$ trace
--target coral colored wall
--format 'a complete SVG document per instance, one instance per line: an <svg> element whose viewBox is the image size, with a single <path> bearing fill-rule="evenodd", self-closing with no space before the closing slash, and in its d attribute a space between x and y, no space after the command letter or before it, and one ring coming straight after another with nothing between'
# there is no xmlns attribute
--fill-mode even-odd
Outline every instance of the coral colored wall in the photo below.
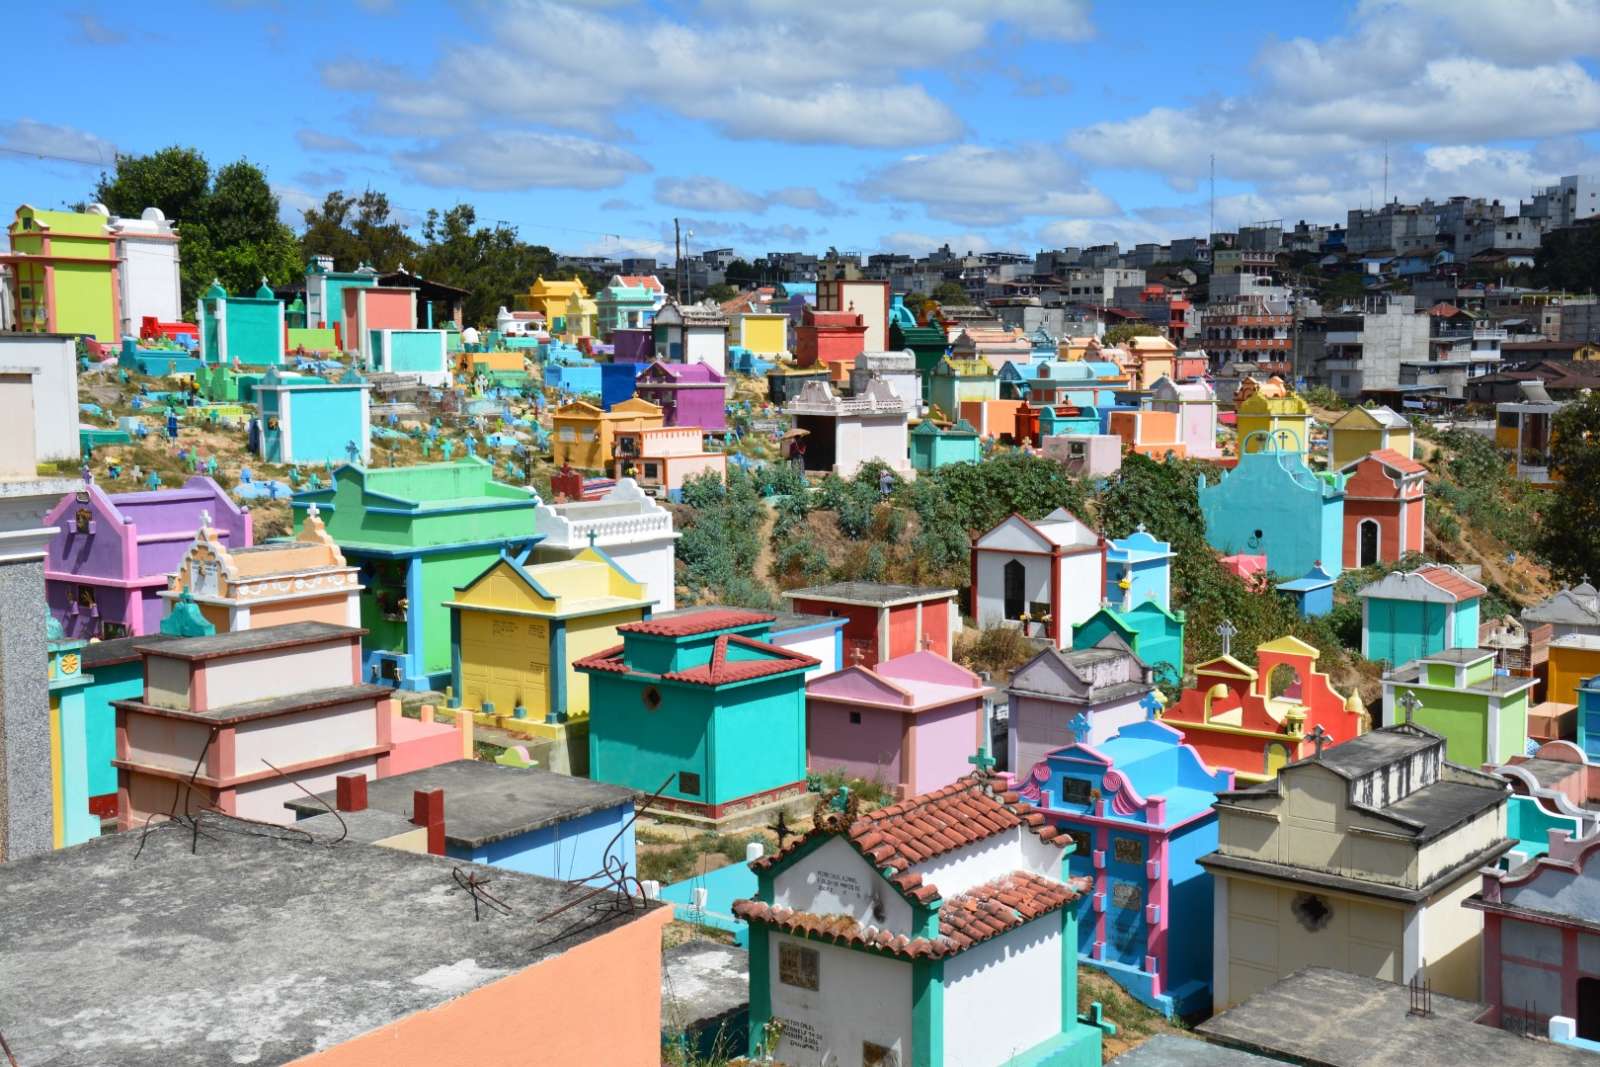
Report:
<svg viewBox="0 0 1600 1067"><path fill-rule="evenodd" d="M918 650L917 613L917 604L910 604L889 608L889 646L888 657L893 658L909 654Z"/></svg>
<svg viewBox="0 0 1600 1067"><path fill-rule="evenodd" d="M554 1064L654 1064L660 1062L660 936L673 911L661 906L649 914L504 979L479 988L431 1010L415 1013L353 1040L293 1062L310 1067L393 1067L398 1063L457 1064L537 1063Z"/></svg>

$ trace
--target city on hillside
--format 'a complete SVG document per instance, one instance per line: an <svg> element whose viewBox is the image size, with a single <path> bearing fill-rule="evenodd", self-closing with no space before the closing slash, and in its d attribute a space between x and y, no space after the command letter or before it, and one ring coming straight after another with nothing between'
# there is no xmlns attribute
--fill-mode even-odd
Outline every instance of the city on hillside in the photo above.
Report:
<svg viewBox="0 0 1600 1067"><path fill-rule="evenodd" d="M394 0L328 6L176 0L147 10L94 0L29 12L26 61L64 76L0 114L0 589L0 1052L10 1067L277 1065L736 1067L1458 1067L1600 1063L1600 0L1350 0L1213 13L1161 0L789 6L533 0L441 6Z"/></svg>

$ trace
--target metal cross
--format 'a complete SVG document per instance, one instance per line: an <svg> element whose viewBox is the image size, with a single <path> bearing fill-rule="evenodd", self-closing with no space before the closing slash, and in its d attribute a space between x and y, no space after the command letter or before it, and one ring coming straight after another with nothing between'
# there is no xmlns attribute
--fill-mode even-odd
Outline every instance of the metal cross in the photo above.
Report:
<svg viewBox="0 0 1600 1067"><path fill-rule="evenodd" d="M987 744L980 747L974 755L969 757L967 761L975 766L979 775L987 778L996 762L995 758L989 755Z"/></svg>
<svg viewBox="0 0 1600 1067"><path fill-rule="evenodd" d="M1215 631L1222 641L1222 655L1226 656L1231 655L1231 640L1239 632L1230 620L1225 619L1217 627Z"/></svg>
<svg viewBox="0 0 1600 1067"><path fill-rule="evenodd" d="M1320 724L1315 725L1311 733L1305 736L1315 745L1315 757L1319 759L1322 755L1325 745L1333 739Z"/></svg>
<svg viewBox="0 0 1600 1067"><path fill-rule="evenodd" d="M1408 724L1412 724L1415 711L1422 707L1423 703L1416 695L1414 691L1408 690L1397 701L1404 713L1404 721Z"/></svg>

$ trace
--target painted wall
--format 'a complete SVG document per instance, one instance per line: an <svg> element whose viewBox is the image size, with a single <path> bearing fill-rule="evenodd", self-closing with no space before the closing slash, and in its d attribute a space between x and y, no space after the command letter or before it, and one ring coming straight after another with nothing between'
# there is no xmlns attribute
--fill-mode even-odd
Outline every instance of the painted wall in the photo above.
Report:
<svg viewBox="0 0 1600 1067"><path fill-rule="evenodd" d="M36 460L40 462L67 460L75 462L80 458L79 419L79 399L75 342L70 337L24 333L0 332L0 371L26 369L35 371L32 382Z"/></svg>
<svg viewBox="0 0 1600 1067"><path fill-rule="evenodd" d="M1392 600L1370 597L1363 600L1363 629L1362 656L1371 660L1386 660L1396 666L1447 648L1446 626L1451 612L1451 605L1440 603Z"/></svg>
<svg viewBox="0 0 1600 1067"><path fill-rule="evenodd" d="M372 699L310 710L242 723L235 729L233 766L221 766L224 775L251 775L271 770L267 762L282 768L295 764L321 760L374 747L379 744L379 712Z"/></svg>
<svg viewBox="0 0 1600 1067"><path fill-rule="evenodd" d="M982 731L982 699L975 700L919 714L913 724L915 758L910 769L910 794L917 795L947 786L971 772L972 766L968 759L977 753Z"/></svg>
<svg viewBox="0 0 1600 1067"><path fill-rule="evenodd" d="M352 641L345 639L321 645L293 649L264 652L208 662L206 666L206 706L217 707L316 689L352 684Z"/></svg>
<svg viewBox="0 0 1600 1067"><path fill-rule="evenodd" d="M1125 725L1145 720L1149 716L1141 704L1143 694L1086 706L1014 693L1009 698L1009 767L1014 774L1023 774L1057 748L1080 742L1097 745L1112 737ZM1090 729L1087 738L1078 738L1069 724L1079 712L1087 713Z"/></svg>
<svg viewBox="0 0 1600 1067"><path fill-rule="evenodd" d="M606 880L607 847L614 839L618 842L610 855L630 870L635 869L636 857L635 836L631 828L623 829L634 813L631 802L562 821L555 825L474 849L468 849L447 845L447 854L455 858L560 880L586 879L599 885Z"/></svg>
<svg viewBox="0 0 1600 1067"><path fill-rule="evenodd" d="M366 757L341 762L317 769L288 773L288 780L274 776L239 788L231 795L232 811L237 815L279 825L291 825L297 818L285 805L288 801L303 798L306 791L315 794L330 793L335 790L338 776L358 773L374 779L378 774L378 757ZM227 811L230 799L225 793L222 805Z"/></svg>
<svg viewBox="0 0 1600 1067"><path fill-rule="evenodd" d="M909 936L914 932L914 916L911 906L899 892L868 865L860 853L842 837L834 836L792 862L775 881L773 903L810 914L848 916L860 924L871 924Z"/></svg>
<svg viewBox="0 0 1600 1067"><path fill-rule="evenodd" d="M395 1067L398 1057L434 1064L527 1062L531 1057L553 1064L655 1064L660 1058L661 984L660 937L674 909L660 906L646 915L562 951L522 971L300 1060L307 1067ZM615 1010L620 1003L630 1006L628 1011Z"/></svg>
<svg viewBox="0 0 1600 1067"><path fill-rule="evenodd" d="M892 788L902 781L902 744L904 740L903 713L895 708L877 708L831 702L813 697L807 703L807 727L808 767L814 774L841 770L847 775Z"/></svg>
<svg viewBox="0 0 1600 1067"><path fill-rule="evenodd" d="M1059 917L1051 914L978 944L944 963L943 1024L945 1065L1001 1065L1061 1032L1063 969L1073 966L1062 941Z"/></svg>
<svg viewBox="0 0 1600 1067"><path fill-rule="evenodd" d="M895 1050L898 1064L917 1064L912 1043L912 965L847 948L771 934L768 961L772 1018L788 1023L773 1055L781 1063L859 1065L864 1041ZM785 984L778 977L783 944L794 944L818 953L818 990L812 991Z"/></svg>
<svg viewBox="0 0 1600 1067"><path fill-rule="evenodd" d="M416 376L425 386L442 387L451 384L450 362L444 330L392 329L371 329L368 341L369 360L368 367L373 371L398 373Z"/></svg>
<svg viewBox="0 0 1600 1067"><path fill-rule="evenodd" d="M1548 647L1548 683L1546 700L1573 705L1578 703L1578 689L1584 680L1600 673L1600 648L1589 648L1578 645L1565 645L1553 643Z"/></svg>

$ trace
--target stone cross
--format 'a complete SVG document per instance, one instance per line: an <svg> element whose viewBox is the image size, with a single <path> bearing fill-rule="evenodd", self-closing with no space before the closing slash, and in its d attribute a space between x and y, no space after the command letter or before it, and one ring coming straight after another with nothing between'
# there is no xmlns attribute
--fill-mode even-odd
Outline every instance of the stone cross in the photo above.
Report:
<svg viewBox="0 0 1600 1067"><path fill-rule="evenodd" d="M1333 739L1324 729L1320 723L1315 725L1311 733L1306 736L1315 745L1315 757L1320 759L1325 745Z"/></svg>
<svg viewBox="0 0 1600 1067"><path fill-rule="evenodd" d="M314 501L309 504L307 512L307 521L319 520L320 516L320 510L318 504Z"/></svg>
<svg viewBox="0 0 1600 1067"><path fill-rule="evenodd" d="M1217 626L1215 631L1221 640L1222 644L1222 655L1226 656L1231 655L1231 639L1238 634L1237 628L1230 621L1226 619Z"/></svg>
<svg viewBox="0 0 1600 1067"><path fill-rule="evenodd" d="M1398 700L1399 706L1403 709L1404 721L1408 724L1412 724L1415 711L1422 707L1423 703L1417 696L1414 691L1408 690Z"/></svg>
<svg viewBox="0 0 1600 1067"><path fill-rule="evenodd" d="M199 524L202 529L207 529L212 527L212 517L208 510L202 509L199 514Z"/></svg>

